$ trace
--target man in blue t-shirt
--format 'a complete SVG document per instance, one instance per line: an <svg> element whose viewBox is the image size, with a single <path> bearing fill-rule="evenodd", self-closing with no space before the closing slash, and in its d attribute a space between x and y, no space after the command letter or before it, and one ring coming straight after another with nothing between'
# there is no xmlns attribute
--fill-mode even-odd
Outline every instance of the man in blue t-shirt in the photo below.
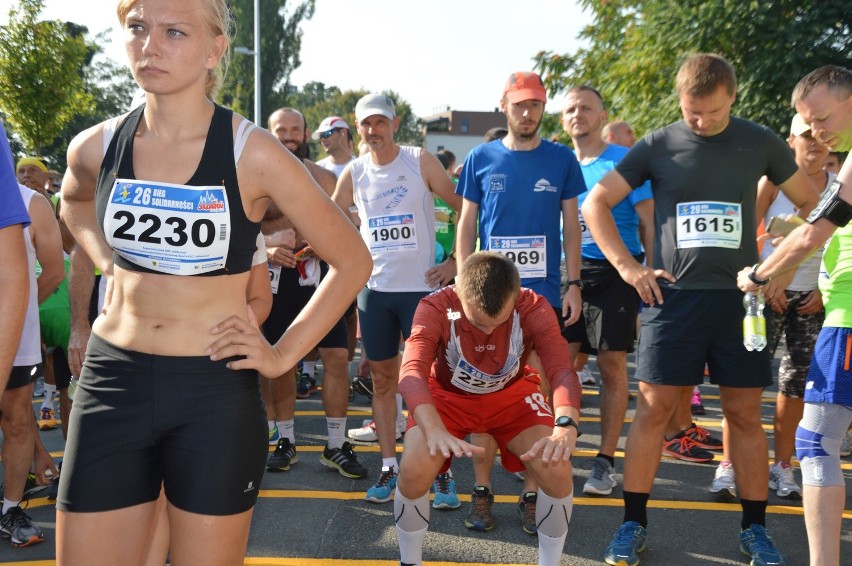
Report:
<svg viewBox="0 0 852 566"><path fill-rule="evenodd" d="M553 308L562 326L576 322L581 315L580 276L580 230L578 218L577 197L585 188L579 165L572 151L566 146L541 139L539 131L547 97L541 78L536 73L516 72L509 77L500 104L507 118L508 133L504 138L480 145L473 149L466 159L456 192L463 197L456 235L456 249L459 265L472 253L478 235L481 249L498 252L510 258L519 270L522 285L544 296ZM472 510L464 523L473 530L491 530L493 523L490 510L489 476L494 450L493 440L484 458L474 457L476 484L472 498ZM534 514L528 512L535 504L536 488L527 478L520 503L523 530L529 534L536 534ZM564 252L569 282L565 296L560 298L561 260Z"/></svg>
<svg viewBox="0 0 852 566"><path fill-rule="evenodd" d="M0 265L4 265L0 272L0 392L4 391L21 335L28 296L28 267L23 232L23 228L29 224L29 218L20 194L14 169L13 160L3 124L0 121Z"/></svg>
<svg viewBox="0 0 852 566"><path fill-rule="evenodd" d="M627 407L628 393L627 353L634 350L635 323L639 308L639 295L633 287L624 281L596 244L580 215L581 239L583 319L565 330L564 334L576 355L581 343L587 338L587 345L597 350L597 362L603 384L600 397L601 427L601 442L590 475L583 488L585 495L609 495L616 485L614 463L614 456ZM563 100L562 126L571 137L586 185L590 189L622 159L629 149L603 141L602 131L607 115L600 92L589 86L578 86L568 90ZM652 252L653 230L653 203L650 185L645 183L622 200L612 210L618 234L632 257L641 263L646 253ZM587 191L578 196L580 207L588 195ZM640 240L640 224L643 229Z"/></svg>

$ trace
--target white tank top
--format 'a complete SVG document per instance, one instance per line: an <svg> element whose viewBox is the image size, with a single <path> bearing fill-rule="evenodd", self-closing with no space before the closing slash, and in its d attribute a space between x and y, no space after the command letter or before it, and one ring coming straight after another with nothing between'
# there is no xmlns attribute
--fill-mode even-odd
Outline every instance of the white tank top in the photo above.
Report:
<svg viewBox="0 0 852 566"><path fill-rule="evenodd" d="M15 366L32 366L42 362L40 342L40 329L38 305L38 293L36 281L36 254L32 238L31 227L24 227L24 237L28 264L29 286L29 296L22 334L13 364ZM18 186L25 206L27 210L36 192L22 185Z"/></svg>
<svg viewBox="0 0 852 566"><path fill-rule="evenodd" d="M811 291L817 288L818 278L824 247L820 247L816 252L805 261L800 264L792 281L787 289L793 291ZM786 195L779 190L777 197L770 205L766 213L764 221L767 225L773 216L785 217L795 212L796 208ZM765 260L775 248L770 240L766 240L761 253L761 261ZM829 186L837 175L828 172L827 182L820 192Z"/></svg>
<svg viewBox="0 0 852 566"><path fill-rule="evenodd" d="M368 289L386 292L424 292L433 290L425 282L425 272L435 264L435 229L434 198L422 177L420 167L421 148L399 145L399 154L395 160L384 166L375 165L368 154L350 162L353 184L353 197L361 221L360 232L371 253L374 264L372 274L367 284Z"/></svg>

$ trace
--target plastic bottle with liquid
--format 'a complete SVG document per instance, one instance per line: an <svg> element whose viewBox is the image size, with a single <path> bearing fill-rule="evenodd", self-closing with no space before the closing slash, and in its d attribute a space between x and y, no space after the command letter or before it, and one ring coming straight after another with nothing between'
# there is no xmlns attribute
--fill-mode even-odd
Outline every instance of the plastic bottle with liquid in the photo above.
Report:
<svg viewBox="0 0 852 566"><path fill-rule="evenodd" d="M764 298L762 294L749 292L744 295L743 302L745 310L745 316L743 320L743 341L745 348L749 351L761 351L767 346L766 325L766 321L763 313L765 304Z"/></svg>

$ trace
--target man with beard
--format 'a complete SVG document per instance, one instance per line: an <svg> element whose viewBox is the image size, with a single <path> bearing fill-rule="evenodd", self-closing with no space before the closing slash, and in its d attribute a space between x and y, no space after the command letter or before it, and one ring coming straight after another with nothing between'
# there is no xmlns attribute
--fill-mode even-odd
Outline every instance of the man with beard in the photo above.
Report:
<svg viewBox="0 0 852 566"><path fill-rule="evenodd" d="M578 162L572 151L563 145L544 140L538 134L547 98L545 87L537 73L515 72L507 80L500 105L507 118L508 133L504 138L475 147L465 161L457 190L463 199L457 230L457 255L461 264L474 251L478 220L480 248L501 253L510 258L519 270L522 285L544 296L553 308L562 326L576 322L581 315L580 274L580 230L578 218L577 196L586 190ZM493 503L488 472L493 461L494 445L492 440L480 439L492 446L483 458L475 457L476 484L472 498L471 512L464 523L473 530L491 530L493 523L491 508ZM525 532L535 534L534 513L536 488L527 482L518 508ZM564 298L560 297L560 261L563 250L566 260L569 287Z"/></svg>
<svg viewBox="0 0 852 566"><path fill-rule="evenodd" d="M310 252L309 244L293 229L293 225L274 204L270 204L262 224L262 231L266 239L273 296L272 312L263 326L265 337L272 342L277 341L310 299L319 281L320 273L324 276L329 267ZM345 438L347 405L349 392L347 334L344 318L341 318L317 346L324 368L322 396L327 419L328 441L320 460L321 464L332 469L349 478L365 477L368 471L357 460L351 445ZM294 431L295 398L297 393L293 367L276 379L264 380L262 389L267 406L271 441L278 432L277 448L267 462L269 471L286 471L297 460ZM330 195L334 192L335 175L308 160L308 134L303 115L293 108L280 108L269 116L268 128L284 146L300 159L316 181Z"/></svg>

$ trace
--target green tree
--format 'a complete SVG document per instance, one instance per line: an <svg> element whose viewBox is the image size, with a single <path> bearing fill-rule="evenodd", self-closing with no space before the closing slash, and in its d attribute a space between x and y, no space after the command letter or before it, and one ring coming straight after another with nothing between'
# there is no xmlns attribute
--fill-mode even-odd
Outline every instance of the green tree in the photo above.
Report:
<svg viewBox="0 0 852 566"><path fill-rule="evenodd" d="M261 117L257 123L263 123L271 111L283 105L291 88L289 80L292 72L301 65L300 53L302 36L301 23L314 15L315 0L304 0L296 4L292 11L288 9L288 0L260 2L260 30L261 42L260 49L261 71ZM219 95L221 101L239 113L254 120L254 56L247 56L233 52L230 67ZM234 0L231 4L236 29L231 47L243 47L254 49L254 0Z"/></svg>
<svg viewBox="0 0 852 566"><path fill-rule="evenodd" d="M685 0L678 2L663 0L580 0L580 4L593 15L593 22L579 34L588 45L570 54L539 52L534 59L551 93L557 93L574 84L591 84L602 92L612 117L628 120L638 132L647 132L681 118L673 85L677 68L685 56L700 52L715 52L725 57L737 70L739 85L735 114L765 125L786 136L792 111L788 101L793 87L803 75L817 67L831 63L849 66L852 43L848 3L843 1L805 2L798 0Z"/></svg>
<svg viewBox="0 0 852 566"><path fill-rule="evenodd" d="M89 53L83 37L67 34L65 25L58 21L37 21L44 6L43 0L20 0L19 7L10 9L8 25L0 27L0 108L14 131L22 140L26 149L38 155L59 136L65 126L79 113L89 111L93 102L92 96L85 88L82 68Z"/></svg>

